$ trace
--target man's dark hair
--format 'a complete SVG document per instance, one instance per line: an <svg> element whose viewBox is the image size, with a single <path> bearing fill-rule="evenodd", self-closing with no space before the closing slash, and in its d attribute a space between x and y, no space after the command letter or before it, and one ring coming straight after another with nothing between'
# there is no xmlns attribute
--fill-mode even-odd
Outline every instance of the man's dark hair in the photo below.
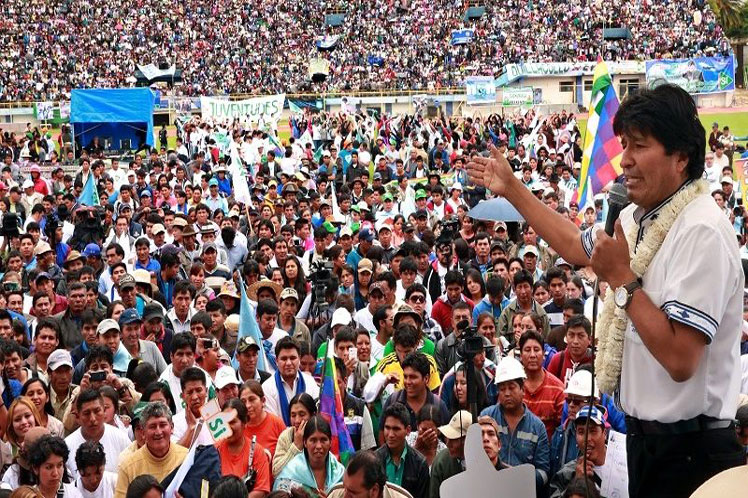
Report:
<svg viewBox="0 0 748 498"><path fill-rule="evenodd" d="M591 324L588 318L581 314L576 314L570 317L566 325L568 330L573 327L583 327L588 336L591 334Z"/></svg>
<svg viewBox="0 0 748 498"><path fill-rule="evenodd" d="M549 285L552 280L557 278L562 280L563 284L567 283L568 279L566 273L561 269L557 267L552 268L547 271L545 280Z"/></svg>
<svg viewBox="0 0 748 498"><path fill-rule="evenodd" d="M353 342L355 345L356 339L356 333L353 327L349 326L343 326L336 334L334 340L334 345L336 346L342 342Z"/></svg>
<svg viewBox="0 0 748 498"><path fill-rule="evenodd" d="M298 340L290 336L282 337L276 344L275 349L276 358L282 350L287 349L295 349L301 357L301 347Z"/></svg>
<svg viewBox="0 0 748 498"><path fill-rule="evenodd" d="M693 97L680 87L672 84L664 84L652 89L642 89L635 93L630 93L622 102L614 118L613 129L617 136L638 133L651 136L664 146L666 154L670 155L680 151L688 157L687 171L689 179L698 179L703 175L704 169L706 142L705 131L698 116L698 111Z"/></svg>
<svg viewBox="0 0 748 498"><path fill-rule="evenodd" d="M179 294L186 292L190 294L191 299L194 299L196 290L189 280L180 280L176 282L174 287L173 296L175 297Z"/></svg>
<svg viewBox="0 0 748 498"><path fill-rule="evenodd" d="M418 271L418 267L416 262L413 257L408 256L402 260L399 267L400 273L407 271L415 273L419 272Z"/></svg>
<svg viewBox="0 0 748 498"><path fill-rule="evenodd" d="M381 321L386 320L387 312L393 308L389 305L385 305L377 309L372 318L375 327L379 332L380 326Z"/></svg>
<svg viewBox="0 0 748 498"><path fill-rule="evenodd" d="M99 400L103 402L103 396L99 390L90 388L81 392L76 399L75 403L76 409L80 412L84 404L94 401Z"/></svg>
<svg viewBox="0 0 748 498"><path fill-rule="evenodd" d="M445 288L453 284L457 284L464 287L464 279L463 275L459 272L450 270L445 274L444 281L444 286Z"/></svg>
<svg viewBox="0 0 748 498"><path fill-rule="evenodd" d="M422 375L421 376L425 378L429 376L430 372L430 364L424 353L416 352L412 352L405 357L401 365L403 371L406 367L410 367Z"/></svg>
<svg viewBox="0 0 748 498"><path fill-rule="evenodd" d="M106 455L103 447L101 443L97 441L86 441L78 447L75 457L77 468L82 471L88 467L100 467L106 465Z"/></svg>
<svg viewBox="0 0 748 498"><path fill-rule="evenodd" d="M513 283L515 287L523 283L528 283L532 288L534 281L532 274L526 270L520 270L515 273L513 280Z"/></svg>
<svg viewBox="0 0 748 498"><path fill-rule="evenodd" d="M526 342L530 340L533 340L539 343L542 349L545 344L545 342L542 336L537 330L529 329L524 332L520 337L519 344L520 351L521 351Z"/></svg>
<svg viewBox="0 0 748 498"><path fill-rule="evenodd" d="M582 315L584 312L584 302L580 299L567 299L564 303L563 310L570 309L572 310L574 315Z"/></svg>
<svg viewBox="0 0 748 498"><path fill-rule="evenodd" d="M269 299L266 299L259 302L257 308L257 318L265 314L277 315L279 311L278 305L274 301Z"/></svg>
<svg viewBox="0 0 748 498"><path fill-rule="evenodd" d="M416 328L408 324L401 324L396 329L393 336L393 342L395 345L399 345L403 347L417 347L420 337Z"/></svg>
<svg viewBox="0 0 748 498"><path fill-rule="evenodd" d="M493 275L487 280L486 285L486 291L489 296L498 296L504 293L506 284L503 278L497 275Z"/></svg>
<svg viewBox="0 0 748 498"><path fill-rule="evenodd" d="M381 418L383 423L382 426L386 423L387 418L394 418L403 424L403 426L407 428L411 425L409 412L405 406L399 402L395 402L388 406L384 411Z"/></svg>
<svg viewBox="0 0 748 498"><path fill-rule="evenodd" d="M203 386L207 386L207 382L205 374L200 368L192 366L185 369L182 373L180 377L180 385L183 391L184 391L187 382L196 381L201 382Z"/></svg>
<svg viewBox="0 0 748 498"><path fill-rule="evenodd" d="M376 277L376 282L385 282L390 290L393 291L397 288L397 279L393 273L389 271L387 271L380 274Z"/></svg>
<svg viewBox="0 0 748 498"><path fill-rule="evenodd" d="M224 303L222 299L214 299L210 301L206 304L205 312L212 312L217 311L226 316L226 308Z"/></svg>
<svg viewBox="0 0 748 498"><path fill-rule="evenodd" d="M113 366L113 355L109 348L101 345L97 345L90 348L85 360L85 366L86 370L89 370L90 366L94 361L103 359L105 361L111 366Z"/></svg>
<svg viewBox="0 0 748 498"><path fill-rule="evenodd" d="M206 330L211 330L213 323L211 316L205 311L201 311L194 314L191 320L191 323L196 324L202 324ZM173 350L173 344L172 347Z"/></svg>

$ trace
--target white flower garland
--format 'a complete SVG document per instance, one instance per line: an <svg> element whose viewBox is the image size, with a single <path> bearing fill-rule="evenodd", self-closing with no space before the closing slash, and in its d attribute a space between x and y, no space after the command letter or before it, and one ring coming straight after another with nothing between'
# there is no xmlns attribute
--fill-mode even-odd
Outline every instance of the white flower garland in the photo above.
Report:
<svg viewBox="0 0 748 498"><path fill-rule="evenodd" d="M597 381L600 391L612 395L619 385L622 367L625 332L627 327L628 319L626 311L615 305L614 298L615 289L608 288L596 333L598 342L595 366ZM667 203L648 229L640 244L636 247L636 240L638 225L634 224L626 235L631 257L630 267L638 279L644 275L674 223L685 207L699 196L708 192L708 183L704 180L697 180L681 190Z"/></svg>

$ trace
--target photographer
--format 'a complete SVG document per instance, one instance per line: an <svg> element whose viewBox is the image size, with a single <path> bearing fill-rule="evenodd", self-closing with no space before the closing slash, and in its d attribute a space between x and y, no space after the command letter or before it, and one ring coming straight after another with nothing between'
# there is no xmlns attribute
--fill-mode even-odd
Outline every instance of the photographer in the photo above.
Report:
<svg viewBox="0 0 748 498"><path fill-rule="evenodd" d="M444 376L448 370L454 366L459 360L459 354L458 350L461 340L466 333L472 326L472 314L467 303L461 302L457 302L452 309L451 326L454 332L448 335L439 341L436 347L435 358L437 364L439 368L440 375ZM493 352L493 346L487 338L480 336L483 341L483 348ZM476 334L472 331L467 334ZM492 352L489 357L494 356Z"/></svg>

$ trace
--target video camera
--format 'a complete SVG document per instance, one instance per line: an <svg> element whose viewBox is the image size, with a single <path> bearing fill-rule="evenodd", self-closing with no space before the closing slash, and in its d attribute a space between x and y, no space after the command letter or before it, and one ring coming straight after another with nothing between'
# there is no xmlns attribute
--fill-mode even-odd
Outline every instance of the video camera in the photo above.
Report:
<svg viewBox="0 0 748 498"><path fill-rule="evenodd" d="M306 280L311 283L312 291L312 306L320 313L326 311L329 306L327 299L327 294L332 284L333 270L333 265L332 261L326 260L317 260L310 265L310 273Z"/></svg>
<svg viewBox="0 0 748 498"><path fill-rule="evenodd" d="M451 215L444 218L440 223L440 233L436 244L447 243L451 244L459 232L460 228L460 222L456 215Z"/></svg>
<svg viewBox="0 0 748 498"><path fill-rule="evenodd" d="M484 351L484 344L483 337L478 334L477 326L469 326L469 322L467 320L463 320L456 325L456 328L461 332L457 351L460 357L461 357L467 362L468 360L472 361L472 358Z"/></svg>

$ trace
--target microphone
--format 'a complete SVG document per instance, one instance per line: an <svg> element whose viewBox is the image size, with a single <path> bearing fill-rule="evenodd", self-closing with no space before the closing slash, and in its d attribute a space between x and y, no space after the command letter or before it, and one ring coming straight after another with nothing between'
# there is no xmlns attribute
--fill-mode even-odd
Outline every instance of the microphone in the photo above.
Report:
<svg viewBox="0 0 748 498"><path fill-rule="evenodd" d="M616 220L619 218L620 213L629 203L627 195L627 190L625 186L619 183L614 183L608 192L608 209L605 227L605 233L612 237L614 233L614 228Z"/></svg>

